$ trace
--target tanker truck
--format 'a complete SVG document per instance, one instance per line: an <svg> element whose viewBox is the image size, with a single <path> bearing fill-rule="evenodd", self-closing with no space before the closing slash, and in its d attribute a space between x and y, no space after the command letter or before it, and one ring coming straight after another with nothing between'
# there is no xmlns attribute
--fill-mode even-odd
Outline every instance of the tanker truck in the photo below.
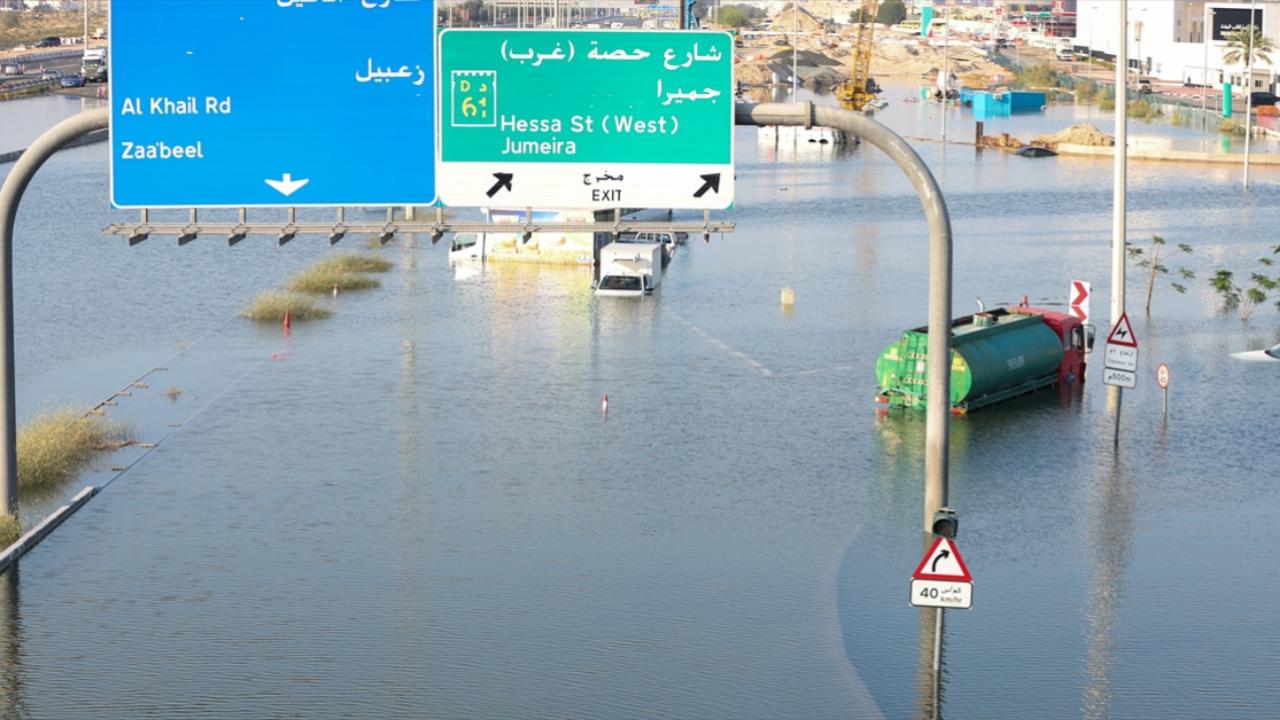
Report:
<svg viewBox="0 0 1280 720"><path fill-rule="evenodd" d="M1075 316L1027 306L1018 306L981 312L954 320L951 327L952 340L950 403L952 413L962 415L972 410L1023 394L1058 385L1070 386L1084 382L1085 357L1093 345L1093 327L1084 325ZM928 327L919 327L904 332L900 339L887 347L876 361L876 371L879 387L877 402L893 407L925 409L927 400L927 361Z"/></svg>

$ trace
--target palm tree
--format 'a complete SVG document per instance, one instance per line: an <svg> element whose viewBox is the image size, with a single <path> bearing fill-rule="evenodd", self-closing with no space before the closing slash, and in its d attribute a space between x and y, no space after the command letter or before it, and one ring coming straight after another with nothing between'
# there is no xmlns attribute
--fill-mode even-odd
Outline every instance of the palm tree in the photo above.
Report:
<svg viewBox="0 0 1280 720"><path fill-rule="evenodd" d="M1248 65L1252 62L1261 61L1269 64L1271 62L1270 53L1275 49L1273 41L1268 37L1256 26L1251 25L1233 32L1227 35L1227 46L1222 58L1225 64L1243 64ZM1249 52L1252 47L1252 58L1249 58Z"/></svg>

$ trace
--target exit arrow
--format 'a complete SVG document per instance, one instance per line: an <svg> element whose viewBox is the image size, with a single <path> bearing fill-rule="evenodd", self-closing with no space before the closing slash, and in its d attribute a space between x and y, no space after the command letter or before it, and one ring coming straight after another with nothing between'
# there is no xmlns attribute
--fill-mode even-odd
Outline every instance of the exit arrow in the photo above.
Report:
<svg viewBox="0 0 1280 720"><path fill-rule="evenodd" d="M720 173L706 174L699 176L704 180L704 184L693 194L693 198L701 198L709 189L718 195L720 180Z"/></svg>
<svg viewBox="0 0 1280 720"><path fill-rule="evenodd" d="M932 563L931 568L931 573L937 573L937 565L940 560L950 557L950 553L948 549L943 549L935 558Z"/></svg>
<svg viewBox="0 0 1280 720"><path fill-rule="evenodd" d="M509 191L513 191L512 183L513 177L513 173L492 173L492 175L498 180L485 194L491 198L504 187Z"/></svg>
<svg viewBox="0 0 1280 720"><path fill-rule="evenodd" d="M268 185L279 192L286 197L290 196L299 189L309 183L309 179L293 180L291 173L284 173L280 180L266 179L263 181Z"/></svg>

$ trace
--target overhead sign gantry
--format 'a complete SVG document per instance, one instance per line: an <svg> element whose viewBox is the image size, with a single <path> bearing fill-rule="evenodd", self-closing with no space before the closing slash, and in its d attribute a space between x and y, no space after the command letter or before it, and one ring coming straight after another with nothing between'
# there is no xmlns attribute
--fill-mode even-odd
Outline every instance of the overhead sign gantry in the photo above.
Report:
<svg viewBox="0 0 1280 720"><path fill-rule="evenodd" d="M407 205L435 202L435 3L416 0L273 0L226 2L183 0L111 0L108 80L111 84L111 203L119 208Z"/></svg>

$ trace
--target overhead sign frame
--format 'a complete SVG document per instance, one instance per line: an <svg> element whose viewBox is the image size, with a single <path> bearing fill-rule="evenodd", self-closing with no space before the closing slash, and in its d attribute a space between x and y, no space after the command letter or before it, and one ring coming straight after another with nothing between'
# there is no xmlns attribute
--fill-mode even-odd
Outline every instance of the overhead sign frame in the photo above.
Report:
<svg viewBox="0 0 1280 720"><path fill-rule="evenodd" d="M732 205L734 190L734 99L732 35L717 31L641 31L578 29L449 29L441 33L440 48L440 200L448 206L545 207L598 210L626 207L725 209Z"/></svg>
<svg viewBox="0 0 1280 720"><path fill-rule="evenodd" d="M115 208L298 207L428 205L436 202L437 37L435 4L408 0L353 0L345 3L278 0L257 3L193 2L189 0L111 0L107 58L111 100L109 198Z"/></svg>

